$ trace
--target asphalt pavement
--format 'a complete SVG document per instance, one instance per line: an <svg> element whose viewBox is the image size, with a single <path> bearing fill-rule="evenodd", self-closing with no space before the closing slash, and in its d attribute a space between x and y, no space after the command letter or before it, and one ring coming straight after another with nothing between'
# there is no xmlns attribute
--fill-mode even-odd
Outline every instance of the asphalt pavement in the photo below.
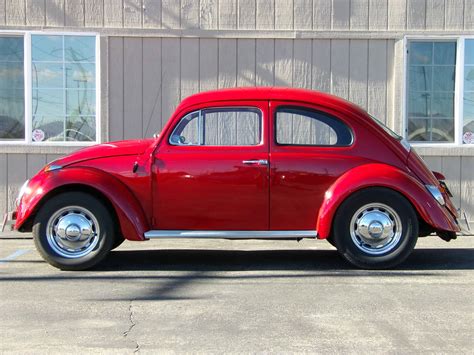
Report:
<svg viewBox="0 0 474 355"><path fill-rule="evenodd" d="M163 240L139 243L126 242L94 270L81 272L62 272L46 264L35 251L32 239L14 234L0 236L0 353L102 353L119 354L148 353L398 353L474 353L474 237L462 237L449 243L434 237L420 239L414 253L401 267L386 271L367 271L354 269L344 262L326 241L303 240L299 243L291 241Z"/></svg>

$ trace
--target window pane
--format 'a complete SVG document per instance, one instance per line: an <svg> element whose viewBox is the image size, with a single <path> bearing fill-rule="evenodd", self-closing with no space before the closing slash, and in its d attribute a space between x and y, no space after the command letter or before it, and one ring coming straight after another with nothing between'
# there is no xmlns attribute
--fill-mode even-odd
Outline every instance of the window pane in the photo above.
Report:
<svg viewBox="0 0 474 355"><path fill-rule="evenodd" d="M229 109L211 109L202 111L204 128L203 131L205 145L220 146L241 146L258 145L260 142L260 122L261 118L259 110L242 108L236 109L231 108Z"/></svg>
<svg viewBox="0 0 474 355"><path fill-rule="evenodd" d="M33 116L32 127L32 139L34 142L49 141L64 141L64 121L63 116L41 115L43 116Z"/></svg>
<svg viewBox="0 0 474 355"><path fill-rule="evenodd" d="M64 86L63 73L63 65L54 63L32 63L32 84L33 88L61 88Z"/></svg>
<svg viewBox="0 0 474 355"><path fill-rule="evenodd" d="M468 39L466 40L465 41L465 64L472 65L474 65L474 40L472 39Z"/></svg>
<svg viewBox="0 0 474 355"><path fill-rule="evenodd" d="M239 146L258 145L260 142L260 134L261 116L260 111L250 108L226 109L216 109L202 110L199 117L199 111L188 114L182 119L175 129L170 139L170 143L176 145L194 145L223 146Z"/></svg>
<svg viewBox="0 0 474 355"><path fill-rule="evenodd" d="M455 65L455 61L456 43L454 42L434 42L434 65Z"/></svg>
<svg viewBox="0 0 474 355"><path fill-rule="evenodd" d="M24 86L23 37L7 36L5 37L0 37L0 140L15 140L24 139Z"/></svg>
<svg viewBox="0 0 474 355"><path fill-rule="evenodd" d="M65 36L65 62L95 62L95 37L77 36Z"/></svg>
<svg viewBox="0 0 474 355"><path fill-rule="evenodd" d="M454 142L454 101L455 81L456 41L415 42L411 40L409 44L408 81L407 103L408 125L407 136L409 140L423 142Z"/></svg>
<svg viewBox="0 0 474 355"><path fill-rule="evenodd" d="M32 55L32 61L43 61L62 62L63 60L63 36L55 36L35 35L31 35Z"/></svg>
<svg viewBox="0 0 474 355"><path fill-rule="evenodd" d="M24 89L24 69L23 62L0 62L0 89Z"/></svg>
<svg viewBox="0 0 474 355"><path fill-rule="evenodd" d="M409 119L408 124L408 137L407 135L408 140L415 142L422 142L431 141L431 120L427 119L423 119L413 118L414 119Z"/></svg>
<svg viewBox="0 0 474 355"><path fill-rule="evenodd" d="M32 99L33 127L32 138L36 141L96 141L96 101L95 36L56 36L34 35L32 39Z"/></svg>
<svg viewBox="0 0 474 355"><path fill-rule="evenodd" d="M409 91L426 91L431 90L432 84L432 66L413 66L410 68L409 79Z"/></svg>
<svg viewBox="0 0 474 355"><path fill-rule="evenodd" d="M411 42L410 45L409 56L409 60L412 65L428 64L432 64L433 48L433 42Z"/></svg>
<svg viewBox="0 0 474 355"><path fill-rule="evenodd" d="M464 90L467 91L474 91L474 65L466 65L464 71Z"/></svg>
<svg viewBox="0 0 474 355"><path fill-rule="evenodd" d="M408 101L408 117L426 117L430 116L431 99L431 95L427 92L414 92L409 95Z"/></svg>
<svg viewBox="0 0 474 355"><path fill-rule="evenodd" d="M465 41L465 57L464 80L463 107L463 133L462 140L464 144L474 144L474 40L470 39Z"/></svg>
<svg viewBox="0 0 474 355"><path fill-rule="evenodd" d="M453 92L455 88L455 66L433 66L433 91L448 91Z"/></svg>
<svg viewBox="0 0 474 355"><path fill-rule="evenodd" d="M463 143L468 144L474 144L474 91L469 93L465 93L464 98L463 115L464 113L463 130Z"/></svg>
<svg viewBox="0 0 474 355"><path fill-rule="evenodd" d="M64 94L63 90L59 89L33 89L32 96L32 111L33 115L37 117L48 116L64 116Z"/></svg>
<svg viewBox="0 0 474 355"><path fill-rule="evenodd" d="M438 93L434 92L433 96L431 108L431 117L437 118L435 117L452 118L454 121L454 94L448 93Z"/></svg>
<svg viewBox="0 0 474 355"><path fill-rule="evenodd" d="M80 116L76 115L74 116L67 117L66 122L66 129L65 133L66 141L95 141L96 137L95 116Z"/></svg>
<svg viewBox="0 0 474 355"><path fill-rule="evenodd" d="M181 120L173 132L170 138L170 143L176 145L199 145L199 125L198 121L199 115L199 110L198 112L194 112L187 115Z"/></svg>
<svg viewBox="0 0 474 355"><path fill-rule="evenodd" d="M431 140L435 142L454 142L454 119L433 119L432 122L432 135Z"/></svg>
<svg viewBox="0 0 474 355"><path fill-rule="evenodd" d="M280 108L276 114L276 140L278 144L293 145L303 145L326 146L336 145L341 146L350 145L352 141L352 135L348 127L338 119L320 112L296 108Z"/></svg>
<svg viewBox="0 0 474 355"><path fill-rule="evenodd" d="M65 64L66 78L66 88L95 88L95 64L71 63Z"/></svg>
<svg viewBox="0 0 474 355"><path fill-rule="evenodd" d="M0 37L0 62L16 62L23 63L24 54L24 50L23 37Z"/></svg>
<svg viewBox="0 0 474 355"><path fill-rule="evenodd" d="M4 140L9 139L24 139L24 89L0 89L0 139Z"/></svg>
<svg viewBox="0 0 474 355"><path fill-rule="evenodd" d="M95 115L96 101L95 90L85 90L67 89L66 94L66 115L86 115L91 116Z"/></svg>

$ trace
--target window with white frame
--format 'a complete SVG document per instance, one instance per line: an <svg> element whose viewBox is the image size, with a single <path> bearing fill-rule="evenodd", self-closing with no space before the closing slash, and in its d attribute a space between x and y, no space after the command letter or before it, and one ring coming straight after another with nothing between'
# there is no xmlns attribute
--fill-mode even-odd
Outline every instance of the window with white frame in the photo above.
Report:
<svg viewBox="0 0 474 355"><path fill-rule="evenodd" d="M0 35L0 144L8 142L41 144L48 143L81 144L98 141L98 121L97 54L97 37L93 35L26 33L22 35Z"/></svg>
<svg viewBox="0 0 474 355"><path fill-rule="evenodd" d="M412 39L408 40L407 75L407 106L406 137L411 142L417 143L463 145L474 144L474 39L466 38L440 39L435 40L419 39Z"/></svg>

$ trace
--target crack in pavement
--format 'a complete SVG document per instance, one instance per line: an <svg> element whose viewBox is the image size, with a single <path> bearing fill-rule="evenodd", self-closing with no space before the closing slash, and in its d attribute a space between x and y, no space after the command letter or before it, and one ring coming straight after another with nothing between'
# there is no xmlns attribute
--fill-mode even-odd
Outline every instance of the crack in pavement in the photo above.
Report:
<svg viewBox="0 0 474 355"><path fill-rule="evenodd" d="M123 336L125 339L129 335L132 330L136 325L136 323L134 319L133 308L133 300L130 300L130 303L128 308L129 314L129 318L130 324L129 328L125 331L123 332ZM134 341L136 346L133 352L134 353L135 353L139 352L140 348L140 346L137 340L131 340Z"/></svg>

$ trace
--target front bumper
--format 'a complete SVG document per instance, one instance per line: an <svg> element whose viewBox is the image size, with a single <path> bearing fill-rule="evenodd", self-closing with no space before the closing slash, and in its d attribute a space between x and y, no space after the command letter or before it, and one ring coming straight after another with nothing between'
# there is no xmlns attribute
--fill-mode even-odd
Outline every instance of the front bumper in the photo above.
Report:
<svg viewBox="0 0 474 355"><path fill-rule="evenodd" d="M0 227L0 232L4 232L6 228L7 230L8 231L12 231L16 222L17 216L17 212L15 211L11 211L6 213L5 212L2 223Z"/></svg>

